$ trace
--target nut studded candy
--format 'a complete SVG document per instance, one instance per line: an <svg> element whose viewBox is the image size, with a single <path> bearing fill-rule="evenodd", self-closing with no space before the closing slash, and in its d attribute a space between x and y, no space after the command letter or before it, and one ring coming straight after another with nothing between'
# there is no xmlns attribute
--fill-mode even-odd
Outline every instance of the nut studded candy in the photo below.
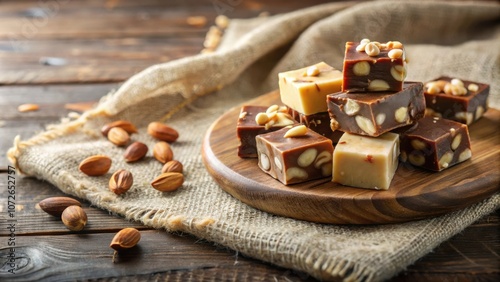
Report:
<svg viewBox="0 0 500 282"><path fill-rule="evenodd" d="M416 166L435 171L440 171L471 158L471 148L468 127L464 124L455 121L434 117L426 117L418 121L417 125L401 135L401 161L410 163Z"/></svg>
<svg viewBox="0 0 500 282"><path fill-rule="evenodd" d="M401 91L403 87L403 82L406 76L406 68L404 45L397 41L390 41L385 43L381 43L364 39L360 42L346 42L345 53L343 68L343 78L342 91L359 92L390 91L394 92Z"/></svg>
<svg viewBox="0 0 500 282"><path fill-rule="evenodd" d="M279 73L279 85L280 95L282 103L302 114L309 115L327 111L327 106L325 100L326 95L340 91L342 83L342 72L334 68L323 62L305 68Z"/></svg>
<svg viewBox="0 0 500 282"><path fill-rule="evenodd" d="M332 130L339 130L345 132L376 137L391 130L412 124L424 116L425 110L425 101L423 93L423 84L420 82L405 82L403 90L396 93L388 92L366 93L353 93L345 92L335 93L327 96L327 100L330 117L330 125Z"/></svg>
<svg viewBox="0 0 500 282"><path fill-rule="evenodd" d="M238 156L242 158L256 158L257 156L255 137L259 134L275 131L286 126L292 125L297 123L290 115L286 113L286 107L282 107L275 105L269 107L261 106L245 105L241 108L237 123L237 136L240 143L238 147Z"/></svg>
<svg viewBox="0 0 500 282"><path fill-rule="evenodd" d="M340 138L339 142L336 146L333 156L333 170L332 181L340 184L354 187L381 190L388 190L393 177L398 166L399 146L399 135L394 133L389 132L377 137L370 137L346 133Z"/></svg>
<svg viewBox="0 0 500 282"><path fill-rule="evenodd" d="M288 113L298 122L302 124L314 131L332 140L333 143L336 144L340 138L342 136L343 132L337 130L333 131L330 127L330 117L328 112L323 112L309 115L305 115L298 112L288 107Z"/></svg>
<svg viewBox="0 0 500 282"><path fill-rule="evenodd" d="M488 109L488 105L487 101L490 89L490 85L470 81L462 80L457 78L441 77L425 84L425 94L428 115L449 119L461 122L469 125L475 121L482 117L483 113Z"/></svg>
<svg viewBox="0 0 500 282"><path fill-rule="evenodd" d="M322 178L330 176L332 172L332 160L333 146L331 140L322 136L303 125L299 125L291 128L285 128L269 133L261 134L256 137L258 156L258 165L264 172L286 185L304 182L310 180Z"/></svg>

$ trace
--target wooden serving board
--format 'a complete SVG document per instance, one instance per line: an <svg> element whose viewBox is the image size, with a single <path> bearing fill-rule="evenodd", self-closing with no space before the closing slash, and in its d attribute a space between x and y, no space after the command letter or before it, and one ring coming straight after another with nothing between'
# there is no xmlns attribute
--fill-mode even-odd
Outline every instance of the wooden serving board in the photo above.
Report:
<svg viewBox="0 0 500 282"><path fill-rule="evenodd" d="M480 120L470 126L472 149L472 159L440 172L429 172L401 162L388 191L380 191L348 187L331 182L329 178L286 186L259 169L256 159L243 159L238 157L237 150L239 143L236 134L236 124L241 107L235 107L216 120L206 133L202 149L204 162L209 172L225 191L245 203L255 208L277 215L315 222L341 224L373 224L405 222L439 215L466 207L490 196L499 191L500 177L500 111L489 109ZM278 90L244 103L250 105L264 105L280 104Z"/></svg>

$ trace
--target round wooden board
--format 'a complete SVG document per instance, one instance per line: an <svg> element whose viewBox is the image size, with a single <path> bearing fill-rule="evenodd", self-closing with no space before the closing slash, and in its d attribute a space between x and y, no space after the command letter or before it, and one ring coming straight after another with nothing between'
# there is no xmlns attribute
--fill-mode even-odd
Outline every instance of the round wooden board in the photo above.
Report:
<svg viewBox="0 0 500 282"><path fill-rule="evenodd" d="M500 177L500 139L499 135L500 111L489 109L484 117L469 127L472 143L472 159L440 172L430 172L401 163L392 181L389 191L380 191L348 187L334 183L327 179L317 180L286 186L262 171L257 165L257 159L242 159L237 156L237 148L239 144L236 134L236 124L241 107L235 107L216 120L206 133L202 148L203 160L209 172L224 190L236 198L253 207L277 215L315 222L341 224L374 224L404 222L439 215L466 207L483 199L499 191ZM274 91L250 101L244 104L268 106L274 104L281 104L278 91Z"/></svg>

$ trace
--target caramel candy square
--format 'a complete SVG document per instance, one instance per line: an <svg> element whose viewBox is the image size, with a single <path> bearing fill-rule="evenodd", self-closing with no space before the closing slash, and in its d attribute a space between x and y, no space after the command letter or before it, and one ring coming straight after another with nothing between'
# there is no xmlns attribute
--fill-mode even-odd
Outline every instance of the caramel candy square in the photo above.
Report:
<svg viewBox="0 0 500 282"><path fill-rule="evenodd" d="M342 92L329 95L327 97L329 112L331 119L330 125L332 130L339 130L345 132L376 137L391 130L412 124L416 121L424 116L425 110L425 100L423 92L423 84L420 82L405 82L403 90L396 93L388 92L366 93L358 93Z"/></svg>
<svg viewBox="0 0 500 282"><path fill-rule="evenodd" d="M260 113L265 113L268 109L268 107L262 106L245 105L241 108L237 123L237 136L240 142L237 153L240 158L256 158L257 156L255 137L259 134L275 131L289 125L292 125L297 123L291 116L286 113L282 112L277 113L275 117L279 117L279 121L271 122L261 125L256 122L256 116Z"/></svg>
<svg viewBox="0 0 500 282"><path fill-rule="evenodd" d="M282 103L304 115L309 115L327 111L327 107L325 99L328 94L340 91L342 82L342 73L323 62L321 62L312 66L287 72L279 73L279 84L280 96Z"/></svg>
<svg viewBox="0 0 500 282"><path fill-rule="evenodd" d="M333 156L333 170L332 181L340 184L354 187L381 190L388 190L393 177L398 166L399 146L399 135L394 133L389 132L377 137L370 137L346 133L340 138L339 142L336 146Z"/></svg>
<svg viewBox="0 0 500 282"><path fill-rule="evenodd" d="M387 91L397 92L403 90L403 82L406 76L406 66L404 49L401 43L394 47L389 43L367 42L346 42L344 62L343 65L343 80L342 91L357 92L364 92Z"/></svg>
<svg viewBox="0 0 500 282"><path fill-rule="evenodd" d="M455 121L434 117L425 117L416 124L417 125L401 135L401 161L410 163L413 165L434 171L440 171L471 158L471 150L470 139L467 125Z"/></svg>
<svg viewBox="0 0 500 282"><path fill-rule="evenodd" d="M304 182L310 180L328 177L332 174L332 160L333 146L331 140L322 136L306 127L304 135L293 137L284 137L285 133L291 128L284 128L270 133L261 134L256 137L258 156L258 166L266 173L286 185Z"/></svg>
<svg viewBox="0 0 500 282"><path fill-rule="evenodd" d="M441 77L425 84L425 96L427 108L427 115L445 118L461 122L470 125L475 121L482 117L483 113L488 109L488 105L487 101L490 89L490 86L487 84L447 77Z"/></svg>

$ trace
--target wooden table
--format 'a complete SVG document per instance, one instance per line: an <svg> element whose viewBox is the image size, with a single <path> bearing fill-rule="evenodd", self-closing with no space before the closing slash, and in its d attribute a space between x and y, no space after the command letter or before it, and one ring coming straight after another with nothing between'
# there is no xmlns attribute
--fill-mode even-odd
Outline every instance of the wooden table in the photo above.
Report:
<svg viewBox="0 0 500 282"><path fill-rule="evenodd" d="M56 219L44 213L37 207L37 203L46 197L64 195L57 188L45 182L16 175L15 202L15 221L7 221L8 201L8 163L4 155L17 134L25 139L42 130L46 124L54 123L71 111L81 111L132 75L150 65L199 53L202 49L205 34L219 11L231 18L256 16L263 12L280 13L327 1L241 1L207 0L171 1L167 4L159 0L135 1L131 0L85 1L52 0L46 1L11 1L0 2L0 160L0 263L0 281L38 281L43 279L51 281L95 279L101 281L117 278L136 280L223 280L304 281L315 280L306 274L278 267L240 255L236 252L184 234L171 234L130 222L84 203L84 208L92 219L83 233L70 232ZM499 211L483 218L440 246L396 277L392 281L460 281L464 280L493 281L500 277L500 264ZM121 258L120 263L111 263L112 251L107 247L116 231L129 226L137 227L142 233L142 239L138 250ZM17 106L24 103L36 103L40 105L40 111L19 114ZM187 25L186 18L193 15L206 17L208 23L202 27ZM16 275L9 274L9 263L15 255ZM14 254L8 250L13 241L16 247ZM12 223L16 229L11 235Z"/></svg>

